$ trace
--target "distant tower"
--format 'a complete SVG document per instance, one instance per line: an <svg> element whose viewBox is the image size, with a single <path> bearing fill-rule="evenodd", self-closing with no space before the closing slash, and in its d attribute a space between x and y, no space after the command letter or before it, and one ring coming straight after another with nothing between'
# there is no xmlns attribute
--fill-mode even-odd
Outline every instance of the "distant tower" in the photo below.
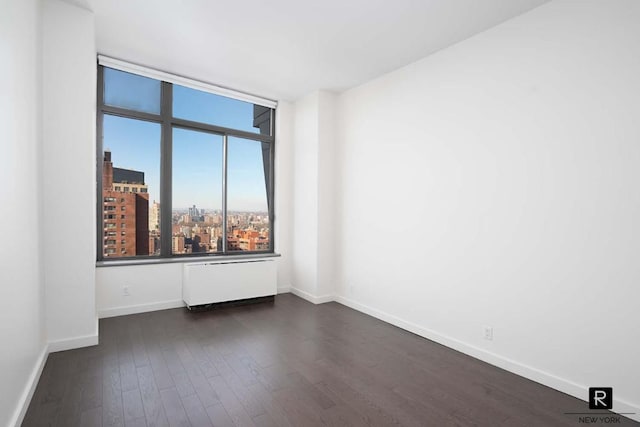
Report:
<svg viewBox="0 0 640 427"><path fill-rule="evenodd" d="M152 231L159 231L160 211L160 207L159 203L154 200L151 206L151 208L149 214L149 230Z"/></svg>

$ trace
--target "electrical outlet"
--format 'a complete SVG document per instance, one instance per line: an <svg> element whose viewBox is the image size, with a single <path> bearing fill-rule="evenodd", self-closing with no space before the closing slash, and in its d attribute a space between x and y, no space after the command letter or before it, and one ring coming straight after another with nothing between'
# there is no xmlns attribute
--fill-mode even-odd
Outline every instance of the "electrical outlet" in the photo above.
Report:
<svg viewBox="0 0 640 427"><path fill-rule="evenodd" d="M486 326L486 324L483 328L484 335L484 339L487 340L492 341L493 339L493 328L490 326Z"/></svg>
<svg viewBox="0 0 640 427"><path fill-rule="evenodd" d="M129 287L127 286L123 286L123 296L130 296Z"/></svg>

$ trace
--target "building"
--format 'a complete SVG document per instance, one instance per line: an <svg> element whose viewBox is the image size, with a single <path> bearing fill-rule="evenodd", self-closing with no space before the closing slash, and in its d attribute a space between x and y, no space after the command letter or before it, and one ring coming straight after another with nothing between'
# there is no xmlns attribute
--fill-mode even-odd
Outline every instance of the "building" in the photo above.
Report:
<svg viewBox="0 0 640 427"><path fill-rule="evenodd" d="M185 238L184 234L178 233L180 234L174 234L172 238L172 251L175 255L176 254L186 253L185 246Z"/></svg>
<svg viewBox="0 0 640 427"><path fill-rule="evenodd" d="M234 251L254 251L269 250L269 238L268 232L260 232L256 230L246 229L235 229L230 232L230 236L228 238L228 249Z"/></svg>
<svg viewBox="0 0 640 427"><path fill-rule="evenodd" d="M128 257L138 255L147 255L156 251L155 240L150 253L150 236L148 227L149 223L149 203L148 188L144 181L144 173L142 172L113 167L111 151L105 151L103 162L103 189L102 193L103 205L104 257Z"/></svg>
<svg viewBox="0 0 640 427"><path fill-rule="evenodd" d="M151 205L149 212L149 231L151 232L155 231L159 232L160 228L160 204L154 200Z"/></svg>
<svg viewBox="0 0 640 427"><path fill-rule="evenodd" d="M159 253L160 249L159 244L159 238L154 236L150 233L149 238L149 254L152 254Z"/></svg>

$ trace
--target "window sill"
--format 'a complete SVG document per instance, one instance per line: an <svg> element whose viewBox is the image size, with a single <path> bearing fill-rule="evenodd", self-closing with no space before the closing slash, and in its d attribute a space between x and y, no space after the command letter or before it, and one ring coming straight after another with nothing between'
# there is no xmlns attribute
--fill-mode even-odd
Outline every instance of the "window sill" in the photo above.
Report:
<svg viewBox="0 0 640 427"><path fill-rule="evenodd" d="M168 264L175 263L209 262L223 262L245 260L250 260L281 257L281 255L277 253L252 253L254 254L238 255L219 255L197 256L162 258L153 258L145 259L141 258L120 260L98 261L96 263L96 268L125 266L142 265Z"/></svg>

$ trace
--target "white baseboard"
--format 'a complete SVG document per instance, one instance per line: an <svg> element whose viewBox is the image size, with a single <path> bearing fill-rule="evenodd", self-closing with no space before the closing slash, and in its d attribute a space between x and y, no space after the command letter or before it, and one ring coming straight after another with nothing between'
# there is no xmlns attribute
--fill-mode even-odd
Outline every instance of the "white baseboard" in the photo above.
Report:
<svg viewBox="0 0 640 427"><path fill-rule="evenodd" d="M291 288L290 286L286 286L284 287L278 287L277 290L277 294L280 294L287 293L291 292Z"/></svg>
<svg viewBox="0 0 640 427"><path fill-rule="evenodd" d="M328 302L334 301L335 299L334 295L316 296L312 294L294 287L293 286L290 288L290 292L314 304L320 304Z"/></svg>
<svg viewBox="0 0 640 427"><path fill-rule="evenodd" d="M99 318L106 318L125 315L135 314L153 311L176 308L184 307L185 305L184 301L180 299L181 300L173 300L142 304L110 308L99 310L98 315Z"/></svg>
<svg viewBox="0 0 640 427"><path fill-rule="evenodd" d="M339 303L376 318L463 353L485 362L575 397L586 402L588 394L588 387L557 376L488 351L436 332L382 311L354 301L342 296L336 296L334 300ZM640 422L640 406L614 397L614 411L620 413L635 413L635 415L625 415L630 418ZM297 295L293 288L292 292Z"/></svg>
<svg viewBox="0 0 640 427"><path fill-rule="evenodd" d="M14 413L8 425L14 427L19 427L22 423L38 383L46 361L49 353L49 349L46 343L37 359L34 367L28 379L28 381L21 395Z"/></svg>
<svg viewBox="0 0 640 427"><path fill-rule="evenodd" d="M96 345L98 345L99 341L98 333L93 334L89 335L60 340L54 341L49 341L48 346L49 353L68 350L85 347Z"/></svg>

